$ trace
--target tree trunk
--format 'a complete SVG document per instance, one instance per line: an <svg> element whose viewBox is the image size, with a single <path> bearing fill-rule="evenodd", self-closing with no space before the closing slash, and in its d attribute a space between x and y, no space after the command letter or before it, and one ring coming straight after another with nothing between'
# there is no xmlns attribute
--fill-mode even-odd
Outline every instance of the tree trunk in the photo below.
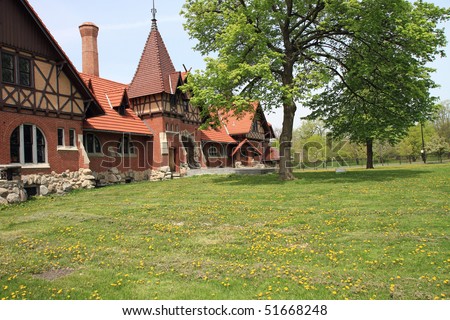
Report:
<svg viewBox="0 0 450 320"><path fill-rule="evenodd" d="M294 101L291 103L285 103L284 106L283 118L284 116L282 132L280 138L280 168L279 175L280 179L285 181L294 179L293 171L293 167L291 159L292 136L294 120L295 116L296 108Z"/></svg>
<svg viewBox="0 0 450 320"><path fill-rule="evenodd" d="M374 169L373 158L374 157L373 150L373 139L367 139L366 143L367 149L367 160L366 169Z"/></svg>

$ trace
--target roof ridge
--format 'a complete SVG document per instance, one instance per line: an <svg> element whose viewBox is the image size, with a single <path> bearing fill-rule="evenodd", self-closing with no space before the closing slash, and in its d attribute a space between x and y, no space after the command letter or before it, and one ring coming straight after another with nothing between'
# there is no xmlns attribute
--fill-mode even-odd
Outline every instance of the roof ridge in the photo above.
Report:
<svg viewBox="0 0 450 320"><path fill-rule="evenodd" d="M102 77L89 74L81 72L79 72L79 74L87 79L92 79L96 80L97 79L99 80L108 82L113 84L120 85L126 87L130 86L129 85L124 83L108 79Z"/></svg>

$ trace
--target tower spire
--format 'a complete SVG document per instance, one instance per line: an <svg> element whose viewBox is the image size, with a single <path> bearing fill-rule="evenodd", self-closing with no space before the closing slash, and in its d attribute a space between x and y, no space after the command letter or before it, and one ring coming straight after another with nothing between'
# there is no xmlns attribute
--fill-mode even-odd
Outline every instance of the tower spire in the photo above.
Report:
<svg viewBox="0 0 450 320"><path fill-rule="evenodd" d="M155 7L155 0L153 0L153 7L151 11L152 15L152 30L157 30L157 24L156 15L157 11Z"/></svg>

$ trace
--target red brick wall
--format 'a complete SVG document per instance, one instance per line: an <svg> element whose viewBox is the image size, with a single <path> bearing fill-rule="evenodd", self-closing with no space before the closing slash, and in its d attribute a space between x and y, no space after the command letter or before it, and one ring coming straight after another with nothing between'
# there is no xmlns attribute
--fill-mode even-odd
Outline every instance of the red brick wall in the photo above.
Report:
<svg viewBox="0 0 450 320"><path fill-rule="evenodd" d="M151 128L154 134L153 157L152 168L159 168L165 166L169 166L169 155L161 155L161 149L160 132L166 132L166 123L169 127L169 131L172 131L176 133L168 132L167 135L168 149L172 148L175 149L175 159L176 171L179 171L180 162L186 162L185 154L183 145L181 141L181 137L179 133L186 131L193 136L195 142L200 142L200 133L197 125L187 124L180 119L164 117L160 116L160 117L149 118L144 120L147 125Z"/></svg>
<svg viewBox="0 0 450 320"><path fill-rule="evenodd" d="M205 142L203 145L203 152L206 159L206 163L207 167L232 167L233 165L231 156L233 148L237 146L232 144L226 145L214 142ZM213 157L209 156L209 149L212 147L216 147L219 152L220 152L221 156L217 157Z"/></svg>
<svg viewBox="0 0 450 320"><path fill-rule="evenodd" d="M60 173L67 170L76 171L79 169L79 151L57 151L57 128L63 128L65 132L66 146L69 146L69 129L74 129L77 136L82 133L82 121L70 120L40 116L21 114L17 113L0 111L0 144L1 148L0 157L0 164L10 164L10 137L13 131L19 126L23 124L29 124L34 125L42 131L46 139L47 155L47 161L51 169L23 169L21 174L44 173L49 173L53 171Z"/></svg>
<svg viewBox="0 0 450 320"><path fill-rule="evenodd" d="M152 161L152 149L153 145L150 137L138 136L132 136L131 140L136 150L136 154L126 155L124 157L111 154L108 150L113 150L117 151L118 145L122 137L122 134L117 134L101 132L95 132L94 134L99 140L102 146L103 156L94 154L88 154L88 156L90 161L89 168L96 172L104 172L111 168L116 167L121 172L128 172L129 170L138 171L144 171L151 168Z"/></svg>

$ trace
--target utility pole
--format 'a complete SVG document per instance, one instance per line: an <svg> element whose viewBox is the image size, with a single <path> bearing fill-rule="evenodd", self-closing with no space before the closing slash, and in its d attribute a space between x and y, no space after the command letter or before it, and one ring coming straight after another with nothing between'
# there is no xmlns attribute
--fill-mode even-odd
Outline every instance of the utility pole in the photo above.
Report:
<svg viewBox="0 0 450 320"><path fill-rule="evenodd" d="M422 159L425 165L426 163L426 155L425 144L423 128L423 124L421 121L421 132L422 144L422 148L421 153Z"/></svg>

